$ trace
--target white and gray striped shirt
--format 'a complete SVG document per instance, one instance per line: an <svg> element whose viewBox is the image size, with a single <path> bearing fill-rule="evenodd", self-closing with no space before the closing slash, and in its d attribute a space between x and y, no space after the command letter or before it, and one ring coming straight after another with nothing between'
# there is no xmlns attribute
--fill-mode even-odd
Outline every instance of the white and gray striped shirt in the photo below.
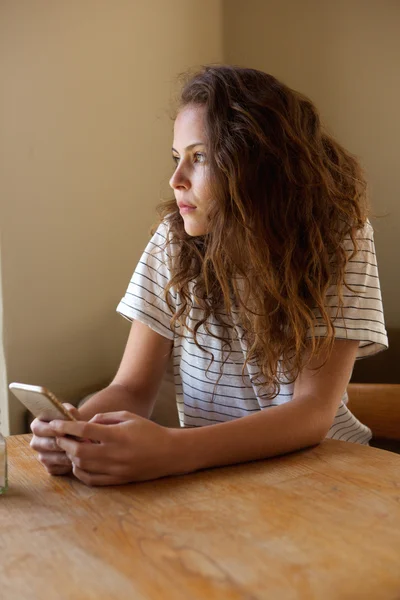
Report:
<svg viewBox="0 0 400 600"><path fill-rule="evenodd" d="M228 320L233 326L232 351L222 370L223 374L215 390L214 385L220 374L220 368L226 357L226 349L222 355L221 341L206 333L203 325L199 328L197 338L204 351L197 347L192 334L186 328L183 333L179 324L173 331L170 326L171 314L164 298L164 286L171 278L169 263L177 249L170 241L164 249L168 231L167 225L162 222L148 244L135 270L125 294L117 308L117 312L131 321L137 319L173 342L174 377L179 418L182 427L194 427L227 421L291 401L295 384L282 384L279 395L272 400L266 398L266 390L255 377L257 369L249 363L242 379L242 368L245 361L246 348L242 342L242 330L233 313ZM363 230L358 233L360 250L347 265L346 282L355 292L344 289L343 320L338 317L334 321L335 337L360 341L357 359L374 354L388 347L376 259L372 227L368 221ZM372 436L370 429L358 421L346 406L348 398L345 392L331 427L326 437L367 445ZM327 292L327 308L332 317L336 316L338 300L336 290L333 286ZM191 328L201 319L201 310L194 306L188 315ZM325 326L318 326L319 313L315 310L316 322L315 335L326 335ZM172 287L170 297L177 308L182 303L178 294ZM221 329L213 317L210 322L210 330L221 335ZM349 239L344 243L350 254L352 247ZM210 366L210 349L214 356L214 362Z"/></svg>

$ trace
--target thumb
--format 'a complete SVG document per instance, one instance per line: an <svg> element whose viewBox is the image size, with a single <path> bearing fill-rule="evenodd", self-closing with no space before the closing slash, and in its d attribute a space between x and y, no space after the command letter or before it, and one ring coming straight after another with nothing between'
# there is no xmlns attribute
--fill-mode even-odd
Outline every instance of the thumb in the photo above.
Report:
<svg viewBox="0 0 400 600"><path fill-rule="evenodd" d="M100 413L95 415L90 421L90 423L105 424L109 425L116 424L136 418L137 416L127 411L115 411L117 412Z"/></svg>
<svg viewBox="0 0 400 600"><path fill-rule="evenodd" d="M63 403L63 405L73 417L74 417L81 422L82 418L77 408L69 403ZM91 443L91 440L82 438L77 438L80 442L85 443Z"/></svg>
<svg viewBox="0 0 400 600"><path fill-rule="evenodd" d="M71 404L69 403L63 403L63 406L67 409L70 414L78 420L82 420L78 409Z"/></svg>

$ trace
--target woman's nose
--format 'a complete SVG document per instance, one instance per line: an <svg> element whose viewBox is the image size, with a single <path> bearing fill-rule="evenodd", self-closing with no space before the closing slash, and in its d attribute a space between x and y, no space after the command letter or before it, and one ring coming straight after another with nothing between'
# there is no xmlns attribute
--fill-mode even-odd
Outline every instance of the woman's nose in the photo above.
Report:
<svg viewBox="0 0 400 600"><path fill-rule="evenodd" d="M188 178L182 169L178 167L174 172L172 176L169 181L169 184L172 189L176 189L182 187L186 188L187 190L190 186L190 182Z"/></svg>

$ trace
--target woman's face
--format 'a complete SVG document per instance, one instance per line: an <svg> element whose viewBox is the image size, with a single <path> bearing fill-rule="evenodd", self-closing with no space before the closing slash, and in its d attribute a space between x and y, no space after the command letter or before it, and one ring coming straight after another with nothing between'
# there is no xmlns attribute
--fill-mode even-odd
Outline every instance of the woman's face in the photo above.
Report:
<svg viewBox="0 0 400 600"><path fill-rule="evenodd" d="M204 120L205 106L188 105L179 112L174 125L174 137L172 153L176 168L169 182L172 188L184 222L185 231L191 236L200 236L207 233L207 212L211 201L209 187L209 165L206 153L206 133Z"/></svg>

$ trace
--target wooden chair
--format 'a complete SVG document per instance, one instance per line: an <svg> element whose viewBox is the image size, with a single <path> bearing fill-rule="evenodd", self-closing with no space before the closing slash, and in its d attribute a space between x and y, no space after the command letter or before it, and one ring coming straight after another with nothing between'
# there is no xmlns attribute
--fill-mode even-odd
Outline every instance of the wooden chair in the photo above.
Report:
<svg viewBox="0 0 400 600"><path fill-rule="evenodd" d="M400 453L400 384L382 384L360 383L349 383L347 390L349 398L348 407L350 410L359 420L370 428L373 434L372 445Z"/></svg>

